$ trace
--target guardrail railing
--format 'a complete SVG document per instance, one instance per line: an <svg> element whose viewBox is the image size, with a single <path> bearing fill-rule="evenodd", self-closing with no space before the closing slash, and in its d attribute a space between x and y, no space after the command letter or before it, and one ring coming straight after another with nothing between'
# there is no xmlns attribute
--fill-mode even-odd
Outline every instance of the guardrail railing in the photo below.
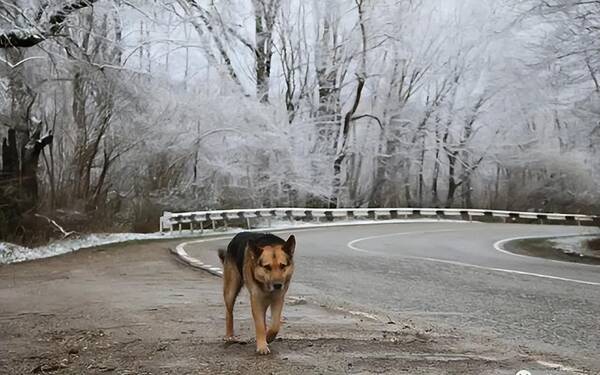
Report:
<svg viewBox="0 0 600 375"><path fill-rule="evenodd" d="M251 229L252 221L262 218L267 220L270 227L272 219L284 219L292 221L300 220L320 222L324 220L331 221L338 219L366 219L383 220L390 219L422 217L450 218L471 221L488 221L496 219L505 222L513 222L558 223L577 225L600 225L600 216L573 214L547 213L473 209L423 208L341 208L337 209L307 208L262 208L258 209L246 209L220 210L174 213L165 211L160 219L160 231L190 230L193 234L195 230L203 231L207 224L214 229L222 224L225 228L232 224L242 224Z"/></svg>

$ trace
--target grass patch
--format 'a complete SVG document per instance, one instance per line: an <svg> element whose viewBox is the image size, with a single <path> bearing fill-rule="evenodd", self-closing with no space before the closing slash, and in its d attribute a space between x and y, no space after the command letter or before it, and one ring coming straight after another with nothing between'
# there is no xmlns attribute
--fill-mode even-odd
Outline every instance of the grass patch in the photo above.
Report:
<svg viewBox="0 0 600 375"><path fill-rule="evenodd" d="M599 237L587 241L587 245L590 250L600 252L600 237Z"/></svg>
<svg viewBox="0 0 600 375"><path fill-rule="evenodd" d="M588 256L577 253L568 253L559 248L557 248L555 243L551 241L553 238L535 238L533 239L521 239L508 242L504 245L504 249L513 253L523 255L570 262L600 265L600 257ZM587 242L588 246L590 246L589 242L594 242L594 245L599 246L600 250L600 238L595 238Z"/></svg>

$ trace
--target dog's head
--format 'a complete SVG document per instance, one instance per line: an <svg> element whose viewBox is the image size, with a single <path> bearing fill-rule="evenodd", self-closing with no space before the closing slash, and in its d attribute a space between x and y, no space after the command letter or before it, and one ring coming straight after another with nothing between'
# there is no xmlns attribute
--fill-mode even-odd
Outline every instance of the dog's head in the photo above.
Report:
<svg viewBox="0 0 600 375"><path fill-rule="evenodd" d="M295 247L295 236L291 234L287 241L273 235L266 235L262 238L248 243L248 253L252 257L254 278L261 283L266 292L274 292L285 289L291 278L294 270L293 258Z"/></svg>

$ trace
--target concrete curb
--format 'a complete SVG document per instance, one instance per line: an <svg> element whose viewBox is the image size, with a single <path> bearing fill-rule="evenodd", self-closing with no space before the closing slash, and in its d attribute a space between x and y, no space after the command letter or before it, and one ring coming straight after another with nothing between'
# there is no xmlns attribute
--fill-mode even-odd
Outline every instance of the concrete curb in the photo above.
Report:
<svg viewBox="0 0 600 375"><path fill-rule="evenodd" d="M223 270L219 267L204 263L198 259L192 257L185 251L184 246L190 243L188 242L184 242L169 250L177 257L177 258L185 264L193 268L202 270L207 272L218 277L223 277Z"/></svg>

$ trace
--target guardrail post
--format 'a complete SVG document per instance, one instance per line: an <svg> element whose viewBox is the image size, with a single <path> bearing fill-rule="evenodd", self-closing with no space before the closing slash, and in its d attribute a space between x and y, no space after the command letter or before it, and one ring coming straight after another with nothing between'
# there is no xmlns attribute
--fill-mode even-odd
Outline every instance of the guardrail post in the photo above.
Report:
<svg viewBox="0 0 600 375"><path fill-rule="evenodd" d="M436 210L436 216L438 221L440 221L444 215L444 211L442 210Z"/></svg>
<svg viewBox="0 0 600 375"><path fill-rule="evenodd" d="M292 211L291 210L287 210L286 212L285 210L285 214L288 219L292 225L293 223L294 225L294 219L292 213Z"/></svg>
<svg viewBox="0 0 600 375"><path fill-rule="evenodd" d="M272 221L272 217L276 216L275 212L276 211L272 210L270 212L269 210L269 215L267 219L268 227L271 227Z"/></svg>
<svg viewBox="0 0 600 375"><path fill-rule="evenodd" d="M245 220L247 227L247 229L251 229L251 220L249 220L253 217L257 217L257 212L247 212L241 211L243 212L238 212L238 216L244 220Z"/></svg>
<svg viewBox="0 0 600 375"><path fill-rule="evenodd" d="M166 231L165 224L169 223L168 224L170 233L174 232L173 231L173 221L171 220L172 216L172 212L164 211L162 216L161 219L160 226L161 232Z"/></svg>

